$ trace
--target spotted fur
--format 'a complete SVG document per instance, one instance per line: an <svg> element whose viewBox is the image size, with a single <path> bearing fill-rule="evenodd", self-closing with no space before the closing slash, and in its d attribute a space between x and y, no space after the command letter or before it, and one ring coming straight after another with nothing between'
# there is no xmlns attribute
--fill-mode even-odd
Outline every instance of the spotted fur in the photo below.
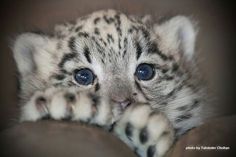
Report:
<svg viewBox="0 0 236 157"><path fill-rule="evenodd" d="M174 139L188 130L201 124L205 117L202 108L206 103L204 89L196 78L197 70L194 60L196 29L192 21L184 16L177 16L160 23L151 23L151 16L140 18L129 16L114 10L99 11L78 19L73 23L68 23L55 26L54 34L50 36L45 34L25 33L17 37L13 49L15 59L20 73L21 87L21 121L36 121L48 116L56 120L69 119L96 125L109 129L128 145L139 155L143 157L163 156L173 143ZM90 68L96 76L92 85L84 86L76 83L73 76L74 71L83 68ZM156 74L151 80L145 81L138 80L134 74L137 66L142 63L152 64Z"/></svg>

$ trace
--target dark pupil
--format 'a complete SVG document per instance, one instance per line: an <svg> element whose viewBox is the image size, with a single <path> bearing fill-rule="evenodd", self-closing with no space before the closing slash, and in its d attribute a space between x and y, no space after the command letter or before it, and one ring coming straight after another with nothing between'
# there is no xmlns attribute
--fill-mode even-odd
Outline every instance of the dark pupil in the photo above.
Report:
<svg viewBox="0 0 236 157"><path fill-rule="evenodd" d="M136 71L136 75L139 80L150 80L154 75L154 71L152 66L148 64L140 64L137 69Z"/></svg>
<svg viewBox="0 0 236 157"><path fill-rule="evenodd" d="M77 82L78 83L82 85L88 85L93 83L94 77L94 76L91 70L87 69L82 69L80 70L76 70L75 73L75 79Z"/></svg>

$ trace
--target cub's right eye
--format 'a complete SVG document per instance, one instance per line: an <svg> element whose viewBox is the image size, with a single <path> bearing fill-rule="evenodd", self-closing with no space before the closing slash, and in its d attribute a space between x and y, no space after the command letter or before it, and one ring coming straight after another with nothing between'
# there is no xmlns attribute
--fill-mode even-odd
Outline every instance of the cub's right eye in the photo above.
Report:
<svg viewBox="0 0 236 157"><path fill-rule="evenodd" d="M88 85L93 84L95 77L94 73L89 69L88 68L84 68L82 69L78 69L74 70L74 74L72 75L74 75L74 79L78 84L83 85Z"/></svg>

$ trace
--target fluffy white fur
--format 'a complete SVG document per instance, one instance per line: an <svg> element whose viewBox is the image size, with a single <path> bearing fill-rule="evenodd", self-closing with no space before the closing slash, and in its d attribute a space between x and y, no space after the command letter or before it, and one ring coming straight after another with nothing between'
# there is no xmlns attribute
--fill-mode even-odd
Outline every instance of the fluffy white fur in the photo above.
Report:
<svg viewBox="0 0 236 157"><path fill-rule="evenodd" d="M108 127L115 123L114 129L114 133L132 149L135 149L140 156L145 157L150 146L154 146L153 156L162 157L168 150L177 136L184 133L187 130L202 123L203 119L201 117L202 112L201 107L204 103L203 93L200 86L194 84L190 73L196 71L189 69L192 65L185 66L180 62L183 60L188 61L189 65L193 59L195 46L196 34L196 29L192 21L188 18L184 16L176 16L160 24L152 24L152 27L146 26L151 24L151 17L147 16L140 19L133 16L128 16L113 10L99 11L91 14L85 18L80 18L75 21L75 24L69 23L61 25L57 25L53 36L41 35L30 33L25 33L17 37L13 47L14 56L18 69L20 73L22 106L21 121L37 121L47 115L54 119L59 120L71 116L73 121L80 121L105 127ZM93 83L87 86L78 84L73 75L74 70L85 68L91 69L96 76ZM141 63L153 64L155 76L150 80L139 80L135 75L136 69ZM142 142L140 139L140 134L144 128L147 130L148 137L147 141ZM39 94L47 100L46 103L38 107L36 103ZM71 93L75 95L75 101L69 102L65 97L66 93ZM127 124L130 124L131 128L132 136L127 135ZM129 102L130 106L124 109L121 106L124 101ZM92 99L91 93L98 96L97 103ZM94 90L97 83L98 92ZM87 46L88 52L84 51ZM174 128L179 131L175 133Z"/></svg>

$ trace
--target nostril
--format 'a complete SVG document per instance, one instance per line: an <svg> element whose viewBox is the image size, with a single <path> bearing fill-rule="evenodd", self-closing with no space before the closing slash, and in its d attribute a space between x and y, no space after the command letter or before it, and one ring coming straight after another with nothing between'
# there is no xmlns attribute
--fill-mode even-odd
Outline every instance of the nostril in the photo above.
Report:
<svg viewBox="0 0 236 157"><path fill-rule="evenodd" d="M130 105L131 104L131 100L129 99L125 96L123 96L113 95L111 99L114 103L118 105L123 109L124 109Z"/></svg>
<svg viewBox="0 0 236 157"><path fill-rule="evenodd" d="M130 105L131 103L131 101L127 100L126 101L120 102L120 104L122 108L123 109L124 109Z"/></svg>

